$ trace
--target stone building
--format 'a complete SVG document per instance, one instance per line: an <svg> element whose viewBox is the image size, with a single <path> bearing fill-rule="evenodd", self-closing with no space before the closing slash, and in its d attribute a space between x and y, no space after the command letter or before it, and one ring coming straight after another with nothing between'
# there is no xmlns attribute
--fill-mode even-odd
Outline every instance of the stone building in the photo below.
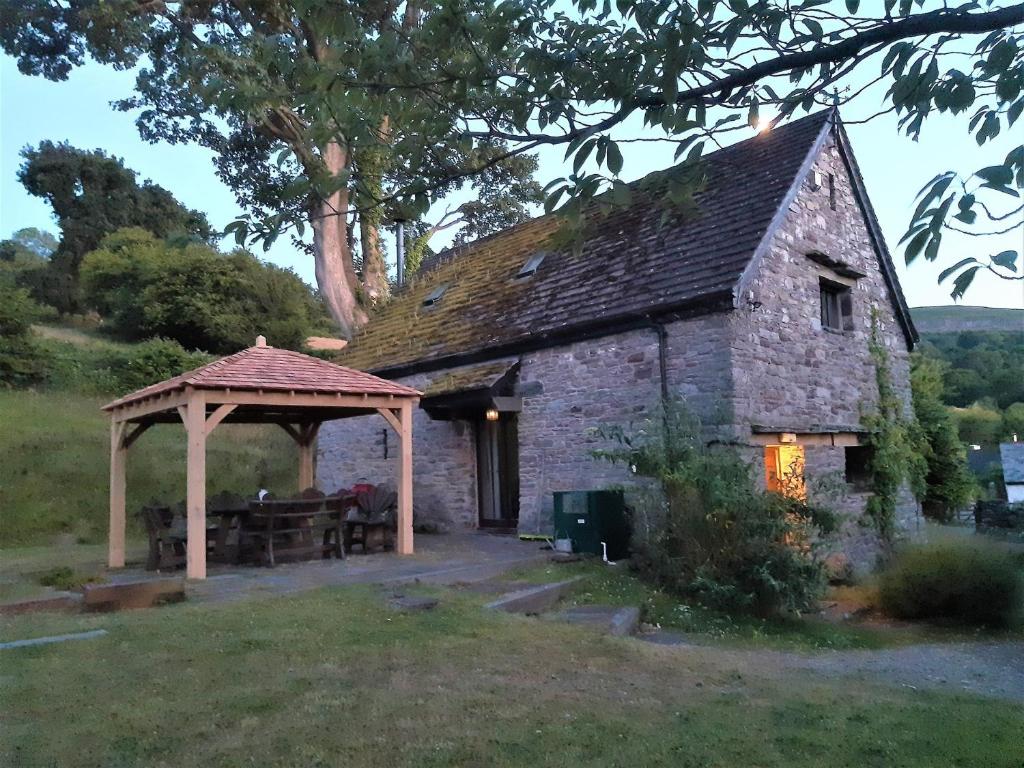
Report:
<svg viewBox="0 0 1024 768"><path fill-rule="evenodd" d="M557 216L544 216L432 258L338 357L340 362L416 387L424 393L415 421L415 514L453 528L491 527L549 533L553 492L629 484L634 480L625 469L593 458L596 426L640 424L667 398L681 398L703 420L708 440L731 441L751 456L765 485L777 489L790 468L801 474L808 492L847 512L846 547L857 556L869 552L872 541L858 521L867 497L863 417L877 400L876 376L868 351L873 322L889 355L895 386L909 407L908 355L917 336L844 130L834 112L823 112L792 122L706 156L692 200L677 206L667 202L665 187L679 168L652 175L632 184L630 204L591 210L583 235L569 243ZM324 425L319 440L318 481L327 490L394 474L395 451L379 421L368 417ZM908 497L901 512L915 509Z"/></svg>

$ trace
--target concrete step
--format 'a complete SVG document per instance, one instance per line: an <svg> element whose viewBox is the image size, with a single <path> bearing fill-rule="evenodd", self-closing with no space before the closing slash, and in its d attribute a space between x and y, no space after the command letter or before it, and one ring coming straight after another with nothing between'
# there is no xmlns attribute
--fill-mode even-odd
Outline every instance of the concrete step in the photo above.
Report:
<svg viewBox="0 0 1024 768"><path fill-rule="evenodd" d="M507 593L485 605L490 609L508 612L534 615L545 612L557 604L574 586L583 576L578 576L563 581L533 586Z"/></svg>
<svg viewBox="0 0 1024 768"><path fill-rule="evenodd" d="M639 627L640 611L638 607L632 606L581 605L572 607L552 615L552 618L579 625L591 626L613 636L622 637L634 635Z"/></svg>

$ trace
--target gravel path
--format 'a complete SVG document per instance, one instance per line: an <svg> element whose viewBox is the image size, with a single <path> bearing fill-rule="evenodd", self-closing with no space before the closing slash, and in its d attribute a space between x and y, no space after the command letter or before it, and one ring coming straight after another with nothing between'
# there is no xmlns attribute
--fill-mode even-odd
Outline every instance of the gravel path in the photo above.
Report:
<svg viewBox="0 0 1024 768"><path fill-rule="evenodd" d="M811 654L782 653L780 661L785 666L811 670L832 677L852 675L879 678L894 684L915 688L934 688L950 691L961 691L1024 703L1024 642L1007 641L913 646L886 650L840 651Z"/></svg>

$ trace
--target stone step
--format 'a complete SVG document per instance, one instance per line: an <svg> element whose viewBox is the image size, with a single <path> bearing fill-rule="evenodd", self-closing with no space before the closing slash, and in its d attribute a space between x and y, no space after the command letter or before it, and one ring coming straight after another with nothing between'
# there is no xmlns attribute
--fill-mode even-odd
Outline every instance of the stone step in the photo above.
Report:
<svg viewBox="0 0 1024 768"><path fill-rule="evenodd" d="M563 581L533 586L507 593L486 605L490 609L503 611L512 613L535 614L543 613L557 604L574 586L583 576L578 576Z"/></svg>
<svg viewBox="0 0 1024 768"><path fill-rule="evenodd" d="M553 618L573 624L591 626L613 636L622 637L634 635L639 627L640 617L639 607L633 606L580 605L552 614Z"/></svg>

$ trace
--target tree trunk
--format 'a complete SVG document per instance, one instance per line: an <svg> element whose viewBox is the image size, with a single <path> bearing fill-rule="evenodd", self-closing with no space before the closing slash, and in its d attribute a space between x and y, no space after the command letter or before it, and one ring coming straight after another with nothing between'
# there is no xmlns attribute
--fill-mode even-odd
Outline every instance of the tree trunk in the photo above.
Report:
<svg viewBox="0 0 1024 768"><path fill-rule="evenodd" d="M364 212L360 218L360 228L361 248L363 264L363 286L370 301L375 304L385 301L390 294L390 287L387 279L385 258L381 250L379 227L380 216L378 210L370 212Z"/></svg>
<svg viewBox="0 0 1024 768"><path fill-rule="evenodd" d="M311 203L310 217L312 226L315 273L318 287L329 312L338 324L344 338L351 339L357 329L367 322L368 317L359 300L359 284L352 262L352 254L347 235L347 213L349 206L349 190L345 187L324 199L316 199ZM336 142L330 142L320 156L330 176L337 176L345 171L348 159L346 150Z"/></svg>

